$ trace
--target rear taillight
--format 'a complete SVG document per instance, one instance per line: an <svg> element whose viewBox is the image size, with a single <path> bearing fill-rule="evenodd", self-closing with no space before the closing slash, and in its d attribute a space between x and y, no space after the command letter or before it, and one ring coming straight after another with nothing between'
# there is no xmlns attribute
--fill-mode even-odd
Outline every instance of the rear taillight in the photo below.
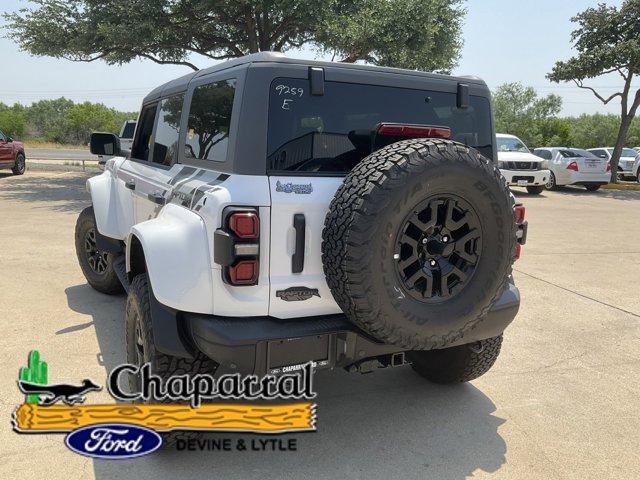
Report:
<svg viewBox="0 0 640 480"><path fill-rule="evenodd" d="M214 232L214 261L222 267L222 275L225 283L236 286L245 286L257 284L259 275L259 251L260 221L257 208L239 207L227 207L223 212L222 227Z"/></svg>
<svg viewBox="0 0 640 480"><path fill-rule="evenodd" d="M257 282L259 270L259 263L257 259L245 260L239 261L228 269L229 279L231 284L236 285L252 285Z"/></svg>
<svg viewBox="0 0 640 480"><path fill-rule="evenodd" d="M575 162L577 161L573 161L571 162L570 162L566 168L566 169L571 170L578 172L579 171L578 166L579 165Z"/></svg>
<svg viewBox="0 0 640 480"><path fill-rule="evenodd" d="M520 204L516 204L514 208L514 214L516 226L517 227L516 234L516 242L517 240L514 256L514 260L520 259L522 247L526 242L528 223L525 219L525 213L526 213L524 205Z"/></svg>
<svg viewBox="0 0 640 480"><path fill-rule="evenodd" d="M236 212L231 215L229 219L229 227L239 238L246 239L255 239L259 238L259 218L257 214L253 212Z"/></svg>
<svg viewBox="0 0 640 480"><path fill-rule="evenodd" d="M406 124L381 123L376 130L377 135L386 136L391 136L409 138L436 138L449 139L451 136L451 129L446 127Z"/></svg>

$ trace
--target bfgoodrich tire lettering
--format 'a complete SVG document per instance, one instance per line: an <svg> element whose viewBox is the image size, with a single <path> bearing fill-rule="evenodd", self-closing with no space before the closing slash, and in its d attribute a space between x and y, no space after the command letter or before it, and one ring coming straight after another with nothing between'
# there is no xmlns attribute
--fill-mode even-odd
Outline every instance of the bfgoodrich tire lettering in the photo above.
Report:
<svg viewBox="0 0 640 480"><path fill-rule="evenodd" d="M322 250L324 270L328 284L336 301L352 322L380 340L413 350L443 347L455 341L479 322L503 292L513 262L515 243L514 201L500 173L494 164L472 149L450 141L426 139L414 139L398 142L371 154L349 173L333 199L324 225ZM415 207L429 197L452 194L463 199L472 206L478 216L482 238L482 247L473 276L457 294L441 301L426 304L407 294L397 274L395 237L402 222Z"/></svg>

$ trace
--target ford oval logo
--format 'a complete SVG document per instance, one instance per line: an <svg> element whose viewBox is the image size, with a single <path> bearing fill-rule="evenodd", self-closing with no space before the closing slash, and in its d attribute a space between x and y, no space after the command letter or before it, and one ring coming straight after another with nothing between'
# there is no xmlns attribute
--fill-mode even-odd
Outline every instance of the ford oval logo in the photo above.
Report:
<svg viewBox="0 0 640 480"><path fill-rule="evenodd" d="M111 424L100 424L83 427L73 431L66 436L65 443L69 449L79 454L95 458L116 459L126 459L145 455L158 449L162 443L162 437L156 432L148 428L126 423L115 423Z"/></svg>

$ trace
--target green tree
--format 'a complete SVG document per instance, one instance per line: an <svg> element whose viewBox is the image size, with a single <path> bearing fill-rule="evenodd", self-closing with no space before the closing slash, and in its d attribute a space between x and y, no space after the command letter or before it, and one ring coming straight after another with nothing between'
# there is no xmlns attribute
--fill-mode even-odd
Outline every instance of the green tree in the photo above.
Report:
<svg viewBox="0 0 640 480"><path fill-rule="evenodd" d="M25 135L26 129L26 121L25 108L19 104L15 104L12 106L8 106L0 102L0 130L9 136L14 137L17 139L21 138Z"/></svg>
<svg viewBox="0 0 640 480"><path fill-rule="evenodd" d="M33 54L88 62L101 59L110 64L122 64L137 58L146 58L161 64L180 64L198 70L189 58L193 53L215 60L233 58L260 51L283 51L309 44L320 51L331 52L340 60L350 62L361 60L380 65L438 71L447 71L455 66L461 49L460 30L465 11L461 6L463 0L232 0L30 0L35 6L12 14L5 14L10 35L23 49Z"/></svg>
<svg viewBox="0 0 640 480"><path fill-rule="evenodd" d="M73 106L67 110L64 120L65 138L72 143L83 144L88 143L91 133L95 131L104 131L115 132L119 130L120 126L116 122L116 111L101 104L94 104L89 102L85 102Z"/></svg>
<svg viewBox="0 0 640 480"><path fill-rule="evenodd" d="M553 82L562 82L573 81L579 87L591 91L604 105L619 97L621 110L618 132L611 161L612 169L612 182L617 181L616 174L619 158L632 122L640 105L640 89L632 89L633 78L640 73L640 0L625 0L620 8L600 4L596 7L587 9L573 17L572 21L578 23L578 28L571 33L577 55L565 61L558 61L547 76ZM621 90L606 97L593 88L584 84L585 80L594 78L611 73L618 73L622 79Z"/></svg>
<svg viewBox="0 0 640 480"><path fill-rule="evenodd" d="M552 94L540 99L533 87L525 87L519 82L503 84L497 88L493 94L493 102L496 132L512 134L518 136L529 146L560 145L567 141L570 128L565 121L555 118L562 108L562 101L560 97Z"/></svg>
<svg viewBox="0 0 640 480"><path fill-rule="evenodd" d="M571 146L582 148L593 148L614 145L617 138L618 129L620 122L619 116L612 114L583 114L578 117L568 119L571 125L570 142Z"/></svg>
<svg viewBox="0 0 640 480"><path fill-rule="evenodd" d="M31 133L48 141L57 142L63 142L65 131L64 119L69 108L73 107L74 102L63 97L58 99L48 100L41 100L34 103L26 109L28 124Z"/></svg>

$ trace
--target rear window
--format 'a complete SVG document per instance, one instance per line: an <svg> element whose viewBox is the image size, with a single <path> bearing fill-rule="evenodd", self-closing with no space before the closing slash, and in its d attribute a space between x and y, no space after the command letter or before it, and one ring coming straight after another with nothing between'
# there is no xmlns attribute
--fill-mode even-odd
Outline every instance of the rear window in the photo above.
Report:
<svg viewBox="0 0 640 480"><path fill-rule="evenodd" d="M122 133L121 138L126 139L132 139L134 135L136 124L135 122L127 122L124 126L122 130Z"/></svg>
<svg viewBox="0 0 640 480"><path fill-rule="evenodd" d="M470 96L470 108L460 109L456 107L457 97L455 93L449 93L337 82L325 82L325 93L321 96L310 96L308 80L279 78L272 83L270 93L268 136L268 162L270 171L333 173L342 174L348 172L363 158L371 152L371 137L378 124L385 122L432 125L449 127L452 132L452 139L479 149L488 159L493 157L490 105L487 98Z"/></svg>

